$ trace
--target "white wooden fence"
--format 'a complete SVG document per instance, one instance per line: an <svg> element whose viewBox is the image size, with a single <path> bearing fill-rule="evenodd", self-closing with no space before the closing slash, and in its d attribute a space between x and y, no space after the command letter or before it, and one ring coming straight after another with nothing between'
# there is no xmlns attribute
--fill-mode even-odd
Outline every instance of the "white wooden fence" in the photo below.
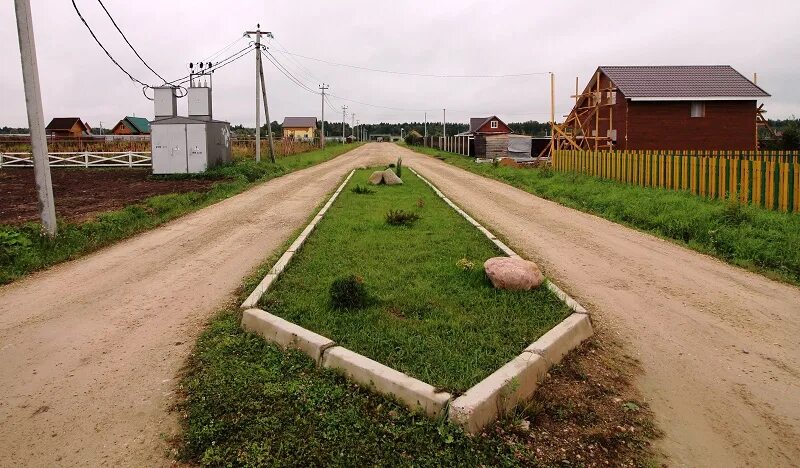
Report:
<svg viewBox="0 0 800 468"><path fill-rule="evenodd" d="M151 152L55 152L49 153L50 167L152 167ZM33 167L32 153L28 152L14 152L4 153L0 152L0 168L13 167Z"/></svg>

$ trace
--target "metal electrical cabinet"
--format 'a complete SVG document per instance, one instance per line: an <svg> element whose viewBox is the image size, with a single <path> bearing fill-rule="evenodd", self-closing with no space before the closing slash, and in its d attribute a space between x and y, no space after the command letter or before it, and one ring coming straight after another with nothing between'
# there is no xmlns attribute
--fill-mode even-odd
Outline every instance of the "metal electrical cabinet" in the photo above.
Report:
<svg viewBox="0 0 800 468"><path fill-rule="evenodd" d="M232 162L231 152L230 123L213 119L211 113L212 109L211 88L205 87L189 87L188 92L189 117L177 116L175 89L169 86L155 89L155 119L151 124L152 166L154 174L200 173L220 164Z"/></svg>
<svg viewBox="0 0 800 468"><path fill-rule="evenodd" d="M201 120L184 117L171 117L153 121L151 125L152 165L154 174L195 173L203 172L217 165L231 162L230 126L228 122Z"/></svg>

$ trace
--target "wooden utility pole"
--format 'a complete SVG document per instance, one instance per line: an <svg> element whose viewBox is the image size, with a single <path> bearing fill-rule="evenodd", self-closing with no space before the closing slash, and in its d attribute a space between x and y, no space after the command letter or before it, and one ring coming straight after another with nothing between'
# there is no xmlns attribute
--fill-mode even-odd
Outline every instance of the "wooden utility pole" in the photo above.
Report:
<svg viewBox="0 0 800 468"><path fill-rule="evenodd" d="M329 89L329 85L325 85L324 83L318 88L321 89L321 95L322 99L321 104L322 107L321 112L321 120L322 118L321 127L321 133L320 137L321 143L321 148L324 149L325 145L325 119L324 115L325 107L325 90Z"/></svg>
<svg viewBox="0 0 800 468"><path fill-rule="evenodd" d="M34 165L35 183L37 191L41 222L46 233L51 237L57 235L57 224L54 203L42 103L31 11L29 0L15 0L15 6L24 85L24 89Z"/></svg>
<svg viewBox="0 0 800 468"><path fill-rule="evenodd" d="M257 29L254 31L246 31L245 34L249 37L251 35L255 35L255 48L257 52L256 54L255 81L256 86L255 90L256 96L256 103L255 107L256 113L256 146L255 150L256 161L260 162L261 155L260 144L260 119L261 105L260 101L262 94L261 90L259 88L262 86L261 81L261 74L263 73L261 63L261 36L273 37L272 32L260 31L260 24L257 24ZM267 127L270 127L269 122Z"/></svg>

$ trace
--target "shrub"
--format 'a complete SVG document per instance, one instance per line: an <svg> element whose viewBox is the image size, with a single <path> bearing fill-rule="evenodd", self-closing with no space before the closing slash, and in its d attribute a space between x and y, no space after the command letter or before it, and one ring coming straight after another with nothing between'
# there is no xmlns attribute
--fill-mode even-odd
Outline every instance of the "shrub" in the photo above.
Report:
<svg viewBox="0 0 800 468"><path fill-rule="evenodd" d="M750 220L750 216L745 210L743 204L733 199L726 203L721 215L723 223L732 226L737 226L745 222Z"/></svg>
<svg viewBox="0 0 800 468"><path fill-rule="evenodd" d="M355 185L351 190L353 193L358 194L373 194L376 192L375 191L368 188L360 185Z"/></svg>
<svg viewBox="0 0 800 468"><path fill-rule="evenodd" d="M349 274L351 275L334 280L330 288L330 299L333 307L339 309L358 309L367 305L368 297L363 279L359 275Z"/></svg>
<svg viewBox="0 0 800 468"><path fill-rule="evenodd" d="M402 158L398 158L396 165L395 170L396 175L400 178L402 178Z"/></svg>
<svg viewBox="0 0 800 468"><path fill-rule="evenodd" d="M0 262L4 263L9 263L26 252L31 248L32 244L31 240L21 232L0 230Z"/></svg>
<svg viewBox="0 0 800 468"><path fill-rule="evenodd" d="M474 268L474 262L473 262L467 258L461 258L456 264L461 270L468 271L472 271Z"/></svg>
<svg viewBox="0 0 800 468"><path fill-rule="evenodd" d="M420 218L417 214L400 210L390 210L386 215L386 222L391 225L396 226L410 226Z"/></svg>

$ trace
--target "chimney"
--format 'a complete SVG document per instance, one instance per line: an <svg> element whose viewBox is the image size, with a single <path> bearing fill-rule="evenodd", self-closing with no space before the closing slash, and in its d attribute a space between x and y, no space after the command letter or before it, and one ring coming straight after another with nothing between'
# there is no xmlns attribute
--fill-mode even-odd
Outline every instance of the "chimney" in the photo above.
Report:
<svg viewBox="0 0 800 468"><path fill-rule="evenodd" d="M154 87L154 118L155 120L177 116L177 99L174 88L170 86Z"/></svg>
<svg viewBox="0 0 800 468"><path fill-rule="evenodd" d="M188 90L188 113L190 118L208 121L212 119L212 92L210 87L190 87Z"/></svg>

